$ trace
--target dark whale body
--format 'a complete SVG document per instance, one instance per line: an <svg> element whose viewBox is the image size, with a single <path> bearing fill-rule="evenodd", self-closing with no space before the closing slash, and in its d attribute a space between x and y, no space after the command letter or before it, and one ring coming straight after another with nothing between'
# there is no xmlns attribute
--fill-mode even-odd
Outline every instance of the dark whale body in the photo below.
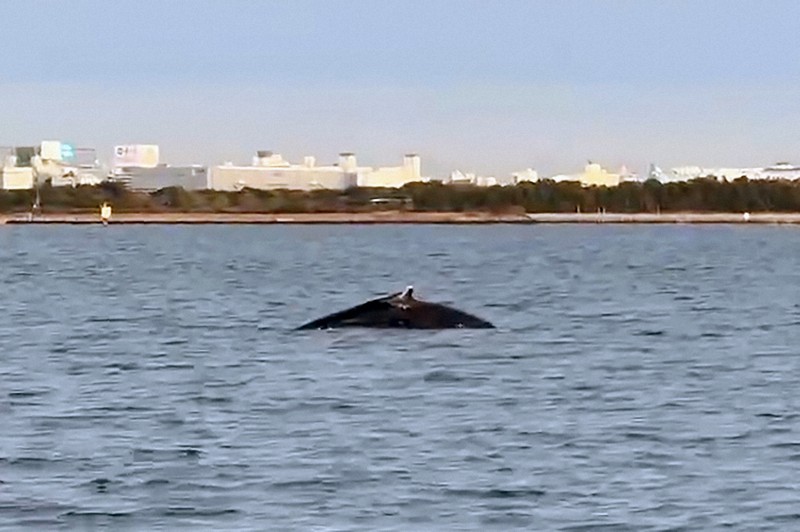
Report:
<svg viewBox="0 0 800 532"><path fill-rule="evenodd" d="M413 297L413 289L409 286L405 291L369 301L357 306L323 317L300 326L297 330L324 329L350 327L389 328L426 329L471 328L495 328L491 323L468 313L440 304L418 300Z"/></svg>

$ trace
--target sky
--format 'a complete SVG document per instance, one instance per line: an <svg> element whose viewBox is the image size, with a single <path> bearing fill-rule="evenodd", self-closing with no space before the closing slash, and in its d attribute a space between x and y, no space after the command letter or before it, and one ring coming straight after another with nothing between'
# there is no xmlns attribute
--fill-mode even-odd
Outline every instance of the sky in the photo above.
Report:
<svg viewBox="0 0 800 532"><path fill-rule="evenodd" d="M455 169L500 176L530 167L545 175L578 172L589 159L615 170L622 165L643 173L648 165L761 166L780 161L800 161L800 1L657 0L192 0L5 0L0 12L0 145L31 145L50 138L96 148L101 159L109 161L115 144L159 143L162 162L216 164L226 161L248 162L257 149L271 149L294 161L313 154L320 163L333 162L340 151L354 151L362 165L398 165L405 152L418 152L426 175L443 175Z"/></svg>

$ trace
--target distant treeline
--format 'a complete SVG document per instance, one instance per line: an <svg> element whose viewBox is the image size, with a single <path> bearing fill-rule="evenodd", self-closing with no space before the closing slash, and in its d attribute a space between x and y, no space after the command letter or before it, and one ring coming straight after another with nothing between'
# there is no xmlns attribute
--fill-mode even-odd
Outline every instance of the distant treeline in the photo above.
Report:
<svg viewBox="0 0 800 532"><path fill-rule="evenodd" d="M663 184L655 180L638 183L624 183L617 187L584 187L576 182L555 182L546 180L512 186L481 187L466 185L445 185L437 183L412 183L398 189L354 188L343 191L327 190L310 191L245 189L239 192L203 191L187 191L180 188L167 188L151 193L132 191L119 184L110 182L98 186L54 187L47 184L39 188L41 212L59 213L96 211L103 202L109 202L116 212L213 212L237 213L358 212L384 210L444 211L449 212L481 211L501 213L526 212L595 212L648 213L685 211L704 212L800 212L800 181L775 181L739 179L728 182L706 177L690 181ZM35 190L0 191L0 212L29 212L36 198Z"/></svg>

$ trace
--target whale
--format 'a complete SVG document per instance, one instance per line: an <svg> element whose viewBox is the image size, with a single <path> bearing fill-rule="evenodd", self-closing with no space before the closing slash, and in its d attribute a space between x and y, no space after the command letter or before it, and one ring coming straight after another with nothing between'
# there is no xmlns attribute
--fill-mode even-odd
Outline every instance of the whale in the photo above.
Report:
<svg viewBox="0 0 800 532"><path fill-rule="evenodd" d="M415 298L413 294L413 287L409 286L404 291L368 301L359 305L331 314L301 325L297 330L331 329L351 327L412 329L451 329L455 328L486 329L495 328L492 323L468 313L442 304L423 301Z"/></svg>

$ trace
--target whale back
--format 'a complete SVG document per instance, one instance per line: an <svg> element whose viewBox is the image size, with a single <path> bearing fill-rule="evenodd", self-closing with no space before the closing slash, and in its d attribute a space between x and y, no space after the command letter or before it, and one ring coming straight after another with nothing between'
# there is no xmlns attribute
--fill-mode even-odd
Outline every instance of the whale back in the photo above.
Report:
<svg viewBox="0 0 800 532"><path fill-rule="evenodd" d="M495 328L490 322L454 308L441 304L422 301L414 298L410 287L403 292L368 301L359 305L328 315L300 326L297 330L325 329L350 327L429 329L468 328Z"/></svg>

